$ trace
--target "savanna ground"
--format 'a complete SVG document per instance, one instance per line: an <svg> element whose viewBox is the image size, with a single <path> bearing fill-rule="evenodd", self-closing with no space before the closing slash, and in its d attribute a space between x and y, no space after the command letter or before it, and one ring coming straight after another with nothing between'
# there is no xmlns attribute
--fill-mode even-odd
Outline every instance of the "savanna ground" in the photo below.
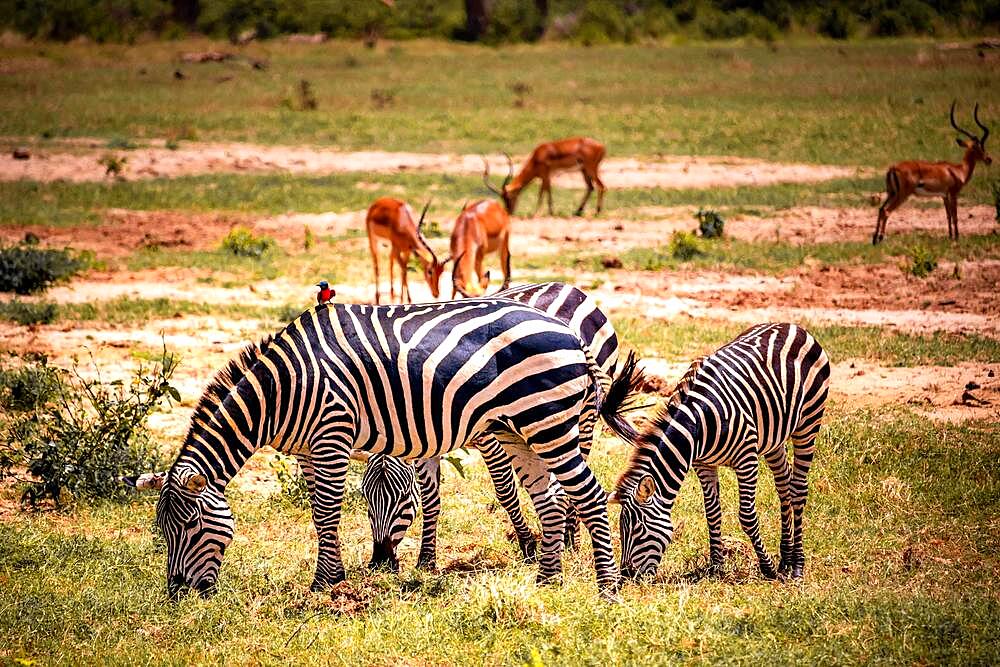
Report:
<svg viewBox="0 0 1000 667"><path fill-rule="evenodd" d="M834 361L829 419L818 444L807 511L805 580L797 584L762 581L737 521L735 480L724 475L728 566L721 578L701 577L708 551L699 487L688 479L673 517L680 528L655 581L625 586L620 605L605 604L596 595L589 546L567 556L564 585L536 589L533 567L519 563L482 466L469 466L464 480L447 467L438 575L415 572L416 531L404 543L401 575L366 573L370 537L355 470L342 530L350 581L333 596L308 593L315 547L308 511L290 504L278 491L267 453L256 456L228 490L239 532L226 556L217 597L166 602L163 543L151 527L156 498L139 495L129 506L81 503L66 511L20 511L15 488L4 489L0 515L0 657L41 662L340 662L345 664L771 662L997 663L1000 597L992 584L1000 568L1000 379L1000 242L990 186L998 177L982 166L960 200L961 241L948 242L940 203L910 203L891 218L885 245L869 245L884 167L901 158L959 159L946 109L958 97L964 124L976 99L988 124L1000 117L1000 53L926 42L581 48L555 45L493 49L420 42L384 45L263 43L244 47L245 58L214 64L182 64L179 53L232 46L196 41L124 47L13 43L6 44L0 66L0 236L9 241L33 232L46 244L94 251L93 269L36 299L60 304L56 323L29 327L0 322L0 346L7 353L43 352L60 365L96 363L105 378L123 377L164 343L183 359L176 378L184 400L154 417L152 426L166 458L175 453L200 392L214 372L247 341L272 331L312 303L315 281L329 279L343 301L370 301L373 287L362 218L368 202L385 193L419 204L433 196L429 216L439 231L429 242L443 254L454 215L463 201L484 195L478 153L488 153L499 176L503 149L522 157L539 139L586 133L609 145L607 211L599 217L568 218L582 192L576 176L562 178L555 189L557 216L514 220L514 282L563 279L592 293L666 388L692 358L715 348L752 322L781 319L806 324ZM727 219L726 240L702 242L700 255L682 262L669 250L671 232L695 228L694 211L713 207ZM260 259L234 258L218 245L236 223L278 239L278 248ZM627 447L602 435L591 463L606 488L621 470ZM758 497L766 539L777 549L777 498L765 472ZM915 247L938 259L926 279L907 272ZM98 159L124 156L124 179L106 178ZM300 79L310 80L319 108L299 111ZM430 297L417 272L410 273L415 298ZM534 207L534 186L521 199L522 217ZM12 148L27 147L31 160L13 161Z"/></svg>

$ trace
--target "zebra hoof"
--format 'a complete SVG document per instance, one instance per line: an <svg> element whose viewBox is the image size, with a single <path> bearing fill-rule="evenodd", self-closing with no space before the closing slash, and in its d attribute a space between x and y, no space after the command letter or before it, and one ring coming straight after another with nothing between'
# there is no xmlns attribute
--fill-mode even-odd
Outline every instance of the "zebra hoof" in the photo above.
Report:
<svg viewBox="0 0 1000 667"><path fill-rule="evenodd" d="M534 536L529 536L529 537L522 539L518 536L518 541L519 547L522 557L525 562L531 563L536 561L537 542Z"/></svg>
<svg viewBox="0 0 1000 667"><path fill-rule="evenodd" d="M562 582L562 577L561 573L545 573L539 572L536 578L536 585L541 586L551 586L560 585Z"/></svg>
<svg viewBox="0 0 1000 667"><path fill-rule="evenodd" d="M336 585L346 580L346 574L342 574L328 581L314 580L310 587L310 591L320 593L326 592Z"/></svg>
<svg viewBox="0 0 1000 667"><path fill-rule="evenodd" d="M778 579L778 575L773 565L773 564L761 562L759 567L762 577L768 580L774 580Z"/></svg>
<svg viewBox="0 0 1000 667"><path fill-rule="evenodd" d="M434 573L437 572L436 559L432 558L418 558L416 569L423 571Z"/></svg>

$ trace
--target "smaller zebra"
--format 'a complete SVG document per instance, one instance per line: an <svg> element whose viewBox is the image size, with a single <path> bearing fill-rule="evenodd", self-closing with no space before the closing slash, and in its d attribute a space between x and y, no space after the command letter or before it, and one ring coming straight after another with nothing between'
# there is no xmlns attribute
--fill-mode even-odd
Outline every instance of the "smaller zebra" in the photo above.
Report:
<svg viewBox="0 0 1000 667"><path fill-rule="evenodd" d="M417 568L432 570L436 568L436 543L437 523L440 512L440 457L409 462L379 454L371 456L362 481L362 492L368 503L368 511L373 537L373 552L369 567L397 571L399 566L395 551L416 515L418 491L423 512L423 523ZM589 295L573 286L554 282L519 286L499 292L491 296L521 302L564 322L579 335L584 345L593 352L597 365L609 377L615 373L619 349L617 333L606 315ZM548 474L523 457L519 448L511 447L506 451L493 433L475 439L471 445L480 451L489 472L498 501L510 518L522 556L529 562L534 558L536 539L525 519L518 500L514 469L529 494L553 494L562 498L563 490ZM573 507L567 507L566 543L575 547L578 521ZM595 413L584 417L585 422L597 422ZM590 443L580 443L589 452Z"/></svg>
<svg viewBox="0 0 1000 667"><path fill-rule="evenodd" d="M715 352L693 363L671 399L645 430L632 438L637 446L609 501L621 504L621 573L629 578L654 573L673 534L672 509L688 468L694 467L702 487L710 544L710 564L716 572L723 562L721 531L722 517L718 484L718 466L733 467L739 483L740 522L755 550L762 576L802 578L805 560L802 546L803 516L808 489L807 478L827 399L830 368L828 357L818 342L804 329L792 324L763 324L752 327ZM777 571L761 540L755 500L759 459L762 455L773 474L781 506L780 560ZM789 466L785 443L790 437L793 447L793 463Z"/></svg>

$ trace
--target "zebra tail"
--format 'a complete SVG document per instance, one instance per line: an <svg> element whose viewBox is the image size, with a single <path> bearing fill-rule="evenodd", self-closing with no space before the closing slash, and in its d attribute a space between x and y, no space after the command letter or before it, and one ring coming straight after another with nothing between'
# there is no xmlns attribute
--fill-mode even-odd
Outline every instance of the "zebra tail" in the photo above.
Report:
<svg viewBox="0 0 1000 667"><path fill-rule="evenodd" d="M645 377L643 372L638 366L638 357L634 351L630 351L624 363L620 365L615 376L611 381L599 407L600 416L604 421L617 435L630 444L637 446L640 440L640 434L632 424L624 417L624 413L632 408L638 398L639 390L645 383Z"/></svg>

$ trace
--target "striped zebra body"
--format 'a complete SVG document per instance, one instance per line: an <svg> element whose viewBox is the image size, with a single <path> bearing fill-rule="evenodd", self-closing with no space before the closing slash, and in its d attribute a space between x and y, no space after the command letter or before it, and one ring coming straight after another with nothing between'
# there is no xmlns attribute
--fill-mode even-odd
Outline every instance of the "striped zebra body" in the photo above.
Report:
<svg viewBox="0 0 1000 667"><path fill-rule="evenodd" d="M612 554L604 493L588 467L579 443L592 437L579 417L601 398L600 371L571 328L531 307L505 300L481 299L409 306L320 305L304 313L272 339L245 353L213 383L195 414L190 431L163 485L156 515L167 541L169 587L174 595L184 586L206 591L214 587L223 553L233 535L233 520L223 493L226 485L258 448L268 445L302 460L310 487L312 514L320 543L313 589L322 590L344 579L338 532L347 463L353 449L411 459L441 456L488 430L502 431L540 459L566 489L592 537L599 584L604 591L618 587L618 573ZM549 580L562 571L558 547L565 518L557 503L539 509L543 530L539 579ZM621 433L625 427L615 411L625 396L612 385L601 415Z"/></svg>
<svg viewBox="0 0 1000 667"><path fill-rule="evenodd" d="M828 392L830 363L820 344L802 328L791 324L764 324L750 328L716 352L695 362L670 402L642 434L636 434L637 447L611 499L621 504L622 574L634 577L655 571L673 534L671 511L687 470L693 466L702 485L713 569L721 565L723 556L717 468L724 465L734 468L739 483L740 521L756 552L763 576L803 576L802 520L807 494L807 478ZM782 533L779 565L777 571L761 540L755 501L759 457L763 457L773 473L781 506ZM784 444L791 438L794 459L790 466Z"/></svg>
<svg viewBox="0 0 1000 667"><path fill-rule="evenodd" d="M417 499L413 491L415 478L423 511L423 524L417 568L433 570L436 566L436 545L437 523L440 512L440 458L417 460L412 464L399 459L377 455L370 458L361 487L368 502L368 512L373 534L373 555L369 566L399 569L395 551L415 517ZM565 323L577 333L605 375L612 376L618 360L618 338L612 324L590 296L574 287L560 283L545 283L520 286L496 293L492 297L511 299L528 305ZM515 442L507 453L494 434L486 434L469 444L480 451L488 470L499 502L510 518L522 554L528 561L534 557L535 538L520 508L515 481L515 472L536 503L543 502L535 497L550 493L563 497L563 491L535 456L525 456ZM569 506L565 541L575 545L577 526L575 514ZM597 412L589 407L580 421L590 424L597 423ZM580 442L585 457L589 454L590 442Z"/></svg>

